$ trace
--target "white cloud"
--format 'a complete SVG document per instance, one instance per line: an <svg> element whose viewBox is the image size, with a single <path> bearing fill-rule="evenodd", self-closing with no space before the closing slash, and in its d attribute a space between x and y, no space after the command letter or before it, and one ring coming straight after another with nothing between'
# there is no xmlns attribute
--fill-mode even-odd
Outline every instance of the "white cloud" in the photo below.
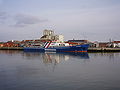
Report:
<svg viewBox="0 0 120 90"><path fill-rule="evenodd" d="M45 22L49 21L47 20L49 19L40 18L35 16L23 14L12 15L7 13L8 12L0 11L0 24L3 24L7 26L18 27L23 27L35 24L39 24Z"/></svg>
<svg viewBox="0 0 120 90"><path fill-rule="evenodd" d="M9 16L6 12L0 11L0 22L1 24L6 22L6 20L8 17Z"/></svg>
<svg viewBox="0 0 120 90"><path fill-rule="evenodd" d="M29 25L41 23L49 21L46 19L41 19L37 17L28 15L20 14L16 15L14 18L15 24L12 26L19 27L24 27Z"/></svg>

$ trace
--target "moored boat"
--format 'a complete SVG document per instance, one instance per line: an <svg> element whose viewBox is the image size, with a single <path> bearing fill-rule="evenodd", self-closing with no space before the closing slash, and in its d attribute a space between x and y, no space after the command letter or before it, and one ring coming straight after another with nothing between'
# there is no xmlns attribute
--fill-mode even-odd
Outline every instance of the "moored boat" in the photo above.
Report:
<svg viewBox="0 0 120 90"><path fill-rule="evenodd" d="M31 47L33 46L29 47L24 47L24 51L30 51L37 52L35 51L44 52L87 52L89 45L89 44L76 45L72 46L68 44L70 43L63 43L51 42L47 42L42 46L44 47Z"/></svg>

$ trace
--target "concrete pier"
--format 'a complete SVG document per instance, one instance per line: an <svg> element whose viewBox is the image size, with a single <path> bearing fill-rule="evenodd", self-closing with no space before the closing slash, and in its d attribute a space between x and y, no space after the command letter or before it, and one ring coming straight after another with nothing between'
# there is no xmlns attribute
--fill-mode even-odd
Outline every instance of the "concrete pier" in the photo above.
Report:
<svg viewBox="0 0 120 90"><path fill-rule="evenodd" d="M88 48L88 52L120 52L120 48Z"/></svg>
<svg viewBox="0 0 120 90"><path fill-rule="evenodd" d="M23 50L23 47L0 47L0 50Z"/></svg>
<svg viewBox="0 0 120 90"><path fill-rule="evenodd" d="M88 48L88 52L120 52L120 48ZM0 50L23 50L23 47L0 47Z"/></svg>

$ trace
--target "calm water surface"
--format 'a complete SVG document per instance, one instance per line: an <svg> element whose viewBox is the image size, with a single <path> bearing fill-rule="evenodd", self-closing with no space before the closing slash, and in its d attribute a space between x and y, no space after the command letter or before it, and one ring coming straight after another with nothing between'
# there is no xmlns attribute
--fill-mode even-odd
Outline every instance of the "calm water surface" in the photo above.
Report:
<svg viewBox="0 0 120 90"><path fill-rule="evenodd" d="M1 50L0 53L0 90L120 90L120 53L78 53L80 54L72 53L43 53L33 52L13 51L7 51Z"/></svg>

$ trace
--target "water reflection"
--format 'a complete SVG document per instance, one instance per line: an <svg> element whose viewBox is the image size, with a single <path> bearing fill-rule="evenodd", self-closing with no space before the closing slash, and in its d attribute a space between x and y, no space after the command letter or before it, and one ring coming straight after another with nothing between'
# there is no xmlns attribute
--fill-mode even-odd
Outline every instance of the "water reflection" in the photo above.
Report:
<svg viewBox="0 0 120 90"><path fill-rule="evenodd" d="M105 59L106 57L106 61L107 60L111 63L117 63L117 61L118 61L120 57L120 53L118 52L112 53L114 52L108 52L106 53L89 53L91 59L102 58L100 59L104 58Z"/></svg>
<svg viewBox="0 0 120 90"><path fill-rule="evenodd" d="M69 63L67 61L71 60L75 62L76 62L76 60L79 62L84 62L89 61L89 58L88 53L57 53L53 52L55 53L51 52L42 53L38 52L24 52L24 54L23 54L25 59L30 60L38 60L42 61L42 62L49 71L52 72L50 71L54 72L58 66L58 65L65 64L65 62Z"/></svg>
<svg viewBox="0 0 120 90"><path fill-rule="evenodd" d="M69 52L63 53L49 52L44 53L40 52L25 52L17 50L0 50L0 54L6 54L11 56L14 55L19 55L24 56L22 57L28 59L26 60L31 60L40 59L41 60L42 59L44 64L51 63L56 63L57 64L61 62L62 61L66 61L72 58L75 59L82 59L86 61L86 59L89 59L89 57L88 53L85 52L81 53L76 53L72 52L68 53Z"/></svg>
<svg viewBox="0 0 120 90"><path fill-rule="evenodd" d="M30 59L34 60L32 59L38 58L42 58L44 64L47 64L52 63L57 64L61 62L62 61L66 61L70 59L71 58L83 59L86 60L84 59L89 59L88 53L57 53L53 52L55 53L51 52L42 53L36 52L24 52L24 57L30 60Z"/></svg>
<svg viewBox="0 0 120 90"><path fill-rule="evenodd" d="M119 84L120 82L120 77L119 79L120 73L120 53L47 53L33 52L29 52L6 50L0 50L0 90L50 90L57 90L55 89L64 90L79 90L77 89L84 90L106 90L106 88L110 90L116 90L116 86L117 88L119 90L120 88ZM114 60L114 65L113 63Z"/></svg>
<svg viewBox="0 0 120 90"><path fill-rule="evenodd" d="M92 58L96 59L94 58L101 58L102 60L102 56L104 59L105 57L109 59L109 61L114 63L118 59L120 58L120 53L111 53L113 52L109 53L67 53L69 52L65 53L57 53L53 52L55 53L51 52L42 53L38 52L25 52L18 50L0 50L0 54L3 55L1 54L6 54L10 56L18 55L22 56L22 57L27 59L28 60L33 60L37 59L38 60L42 60L44 64L48 64L52 63L57 64L61 62L61 61L65 61L73 59L77 60L82 59L83 62L87 62L90 61L90 57L92 60Z"/></svg>
<svg viewBox="0 0 120 90"><path fill-rule="evenodd" d="M76 59L74 60L78 59L76 60L82 59L83 62L87 62L90 61L90 57L92 60L92 58L96 58L100 57L100 58L104 57L109 58L109 61L114 63L115 59L116 61L116 56L119 60L120 56L120 53L89 53L89 56L88 53L67 53L69 52L65 53L57 53L53 52L55 53L49 52L45 53L35 52L25 52L17 50L0 50L0 54L3 55L1 54L6 54L10 56L18 55L22 56L22 57L27 59L28 60L36 60L34 59L41 60L41 58L44 64L48 64L52 63L57 64L61 62L62 61L66 61L72 59Z"/></svg>
<svg viewBox="0 0 120 90"><path fill-rule="evenodd" d="M88 53L72 53L74 52L68 53L69 52L65 53L61 53L49 52L44 53L38 52L25 52L21 51L9 50L11 51L7 50L2 50L1 52L0 50L0 54L7 54L9 56L13 56L17 58L22 57L23 60L29 60L31 63L30 59L31 60L36 62L36 60L40 62L38 63L44 64L42 65L46 65L44 66L48 68L47 69L49 68L51 72L51 68L52 70L53 72L57 66L55 66L61 63L64 63L70 60L76 62L76 61L78 62L82 62L84 63L89 61L89 57Z"/></svg>
<svg viewBox="0 0 120 90"><path fill-rule="evenodd" d="M23 51L17 50L0 50L0 54L4 54L13 55L18 54L22 54Z"/></svg>

